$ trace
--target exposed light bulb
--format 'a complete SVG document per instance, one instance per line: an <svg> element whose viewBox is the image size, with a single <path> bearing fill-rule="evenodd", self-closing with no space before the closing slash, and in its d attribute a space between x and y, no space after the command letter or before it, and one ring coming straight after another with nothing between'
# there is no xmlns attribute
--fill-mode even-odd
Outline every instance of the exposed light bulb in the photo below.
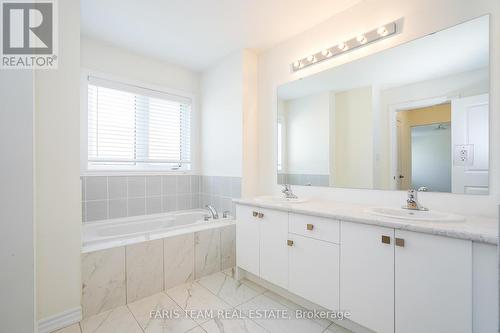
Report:
<svg viewBox="0 0 500 333"><path fill-rule="evenodd" d="M361 35L357 37L356 40L361 44L365 44L367 41L366 37L363 35Z"/></svg>
<svg viewBox="0 0 500 333"><path fill-rule="evenodd" d="M347 44L343 42L342 42L338 44L338 48L343 51L346 51L348 48Z"/></svg>
<svg viewBox="0 0 500 333"><path fill-rule="evenodd" d="M357 37L346 39L336 45L329 47L293 62L289 65L292 72L295 72L323 61L340 55L350 50L351 48L356 49L362 47L366 44L375 42L382 39L387 36L389 37L399 32L398 26L395 21L373 29L365 33L357 35Z"/></svg>
<svg viewBox="0 0 500 333"><path fill-rule="evenodd" d="M321 53L324 57L328 57L332 55L331 51L328 49L326 49L321 52Z"/></svg>
<svg viewBox="0 0 500 333"><path fill-rule="evenodd" d="M381 36L386 36L388 33L388 31L386 27L385 26L381 26L383 27L379 27L377 30L377 33Z"/></svg>

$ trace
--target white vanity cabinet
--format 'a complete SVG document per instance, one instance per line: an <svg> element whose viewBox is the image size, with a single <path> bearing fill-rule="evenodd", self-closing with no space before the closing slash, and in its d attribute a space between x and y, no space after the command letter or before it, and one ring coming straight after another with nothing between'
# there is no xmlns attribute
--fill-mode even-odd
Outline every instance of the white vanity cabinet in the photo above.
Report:
<svg viewBox="0 0 500 333"><path fill-rule="evenodd" d="M253 207L240 205L236 205L237 224L236 231L236 249L237 265L247 271L258 276L260 275L260 260L259 256L260 250L260 226L257 214L257 210Z"/></svg>
<svg viewBox="0 0 500 333"><path fill-rule="evenodd" d="M380 333L394 333L394 229L341 221L341 254L340 277L340 308L350 311L352 320L357 323Z"/></svg>
<svg viewBox="0 0 500 333"><path fill-rule="evenodd" d="M482 333L497 332L496 314L498 310L496 260L497 246L448 237L359 223L242 205L237 205L237 265L250 272L311 302L331 310L345 310L351 313L351 321L378 333Z"/></svg>
<svg viewBox="0 0 500 333"><path fill-rule="evenodd" d="M400 230L395 230L395 331L407 333L440 333L444 332L463 333L472 333L472 242L470 241Z"/></svg>
<svg viewBox="0 0 500 333"><path fill-rule="evenodd" d="M497 246L489 244L479 243L473 242L473 333L498 333L498 315L499 311L498 288L498 269Z"/></svg>
<svg viewBox="0 0 500 333"><path fill-rule="evenodd" d="M351 310L352 320L377 332L383 333L402 332L406 333L437 332L471 333L472 329L472 242L445 237L348 222L341 222L341 308Z"/></svg>
<svg viewBox="0 0 500 333"><path fill-rule="evenodd" d="M258 217L260 221L260 277L276 285L286 289L288 286L288 248L287 244L288 230L288 213L284 212L265 209L259 209L258 213Z"/></svg>
<svg viewBox="0 0 500 333"><path fill-rule="evenodd" d="M290 214L289 219L289 291L325 308L335 310L339 309L339 271L340 259L339 232L339 221L297 214Z"/></svg>
<svg viewBox="0 0 500 333"><path fill-rule="evenodd" d="M238 266L249 272L281 287L288 288L288 249L287 245L288 227L288 213L248 206L236 205L236 212L237 219L236 236L237 260Z"/></svg>

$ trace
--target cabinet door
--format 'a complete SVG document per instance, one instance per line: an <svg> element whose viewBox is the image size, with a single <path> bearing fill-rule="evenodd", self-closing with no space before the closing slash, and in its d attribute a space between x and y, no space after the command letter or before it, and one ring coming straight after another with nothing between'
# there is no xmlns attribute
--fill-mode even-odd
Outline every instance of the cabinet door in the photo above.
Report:
<svg viewBox="0 0 500 333"><path fill-rule="evenodd" d="M340 273L340 308L351 311L351 320L379 333L394 333L394 325L394 229L356 223L352 223L341 221L341 250ZM406 333L404 330L399 332Z"/></svg>
<svg viewBox="0 0 500 333"><path fill-rule="evenodd" d="M488 333L499 332L498 327L498 313L499 308L498 299L498 270L497 245L478 243L473 242L473 333Z"/></svg>
<svg viewBox="0 0 500 333"><path fill-rule="evenodd" d="M265 209L258 210L262 214L260 218L260 277L276 285L284 288L288 288L288 248L287 244L288 228L288 213L284 212L276 211Z"/></svg>
<svg viewBox="0 0 500 333"><path fill-rule="evenodd" d="M396 230L395 265L395 326L396 332L413 333L441 333L445 332L462 333L470 333L472 329L472 242L463 240L406 231ZM397 238L404 240L404 244L397 242Z"/></svg>
<svg viewBox="0 0 500 333"><path fill-rule="evenodd" d="M289 238L292 242L289 247L289 290L294 293L310 301L330 310L338 310L339 308L339 245L323 241L296 235L290 234Z"/></svg>
<svg viewBox="0 0 500 333"><path fill-rule="evenodd" d="M247 206L237 205L236 208L236 247L237 265L247 271L256 275L259 275L259 227L260 222L258 218L253 216L253 212L257 212L256 208Z"/></svg>

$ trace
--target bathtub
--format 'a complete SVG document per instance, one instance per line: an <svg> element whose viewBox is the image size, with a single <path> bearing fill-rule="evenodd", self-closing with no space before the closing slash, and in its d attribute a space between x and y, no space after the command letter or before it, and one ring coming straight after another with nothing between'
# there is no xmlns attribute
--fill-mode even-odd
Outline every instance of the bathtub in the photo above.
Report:
<svg viewBox="0 0 500 333"><path fill-rule="evenodd" d="M235 220L231 217L214 220L205 221L204 216L209 214L208 210L200 209L195 209L150 215L122 218L99 221L88 222L83 225L82 236L82 252L85 253L152 240L175 236L215 228L219 228L230 225L235 224Z"/></svg>

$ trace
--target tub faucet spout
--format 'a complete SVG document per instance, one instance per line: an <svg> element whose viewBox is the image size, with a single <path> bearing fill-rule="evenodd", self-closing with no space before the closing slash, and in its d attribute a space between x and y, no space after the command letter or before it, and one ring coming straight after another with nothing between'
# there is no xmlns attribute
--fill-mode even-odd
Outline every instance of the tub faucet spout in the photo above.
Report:
<svg viewBox="0 0 500 333"><path fill-rule="evenodd" d="M211 205L206 205L205 207L207 208L212 216L213 219L219 219L219 217L216 209Z"/></svg>

